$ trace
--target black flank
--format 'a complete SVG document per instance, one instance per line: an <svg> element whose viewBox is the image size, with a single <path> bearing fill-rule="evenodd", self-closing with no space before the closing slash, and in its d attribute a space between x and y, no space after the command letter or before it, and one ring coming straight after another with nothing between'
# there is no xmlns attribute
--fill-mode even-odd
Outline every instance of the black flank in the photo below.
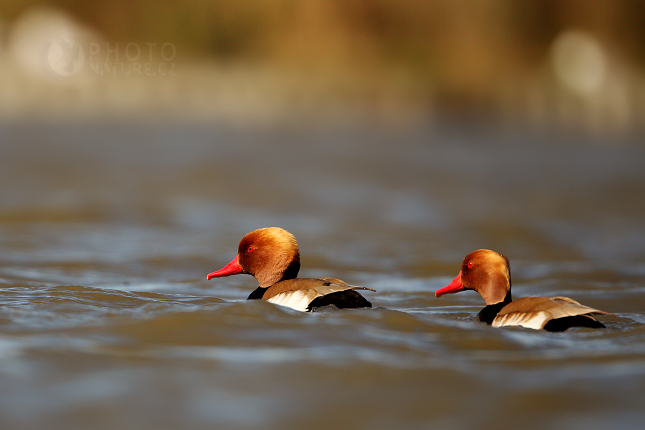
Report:
<svg viewBox="0 0 645 430"><path fill-rule="evenodd" d="M315 298L308 306L306 310L310 311L316 308L329 305L333 305L340 309L347 308L370 308L372 307L371 303L360 294L352 289L347 289L349 290L339 291Z"/></svg>
<svg viewBox="0 0 645 430"><path fill-rule="evenodd" d="M604 325L593 317L586 315L576 315L578 316L561 317L563 318L554 319L546 323L544 327L545 330L553 332L560 332L572 327L604 328Z"/></svg>

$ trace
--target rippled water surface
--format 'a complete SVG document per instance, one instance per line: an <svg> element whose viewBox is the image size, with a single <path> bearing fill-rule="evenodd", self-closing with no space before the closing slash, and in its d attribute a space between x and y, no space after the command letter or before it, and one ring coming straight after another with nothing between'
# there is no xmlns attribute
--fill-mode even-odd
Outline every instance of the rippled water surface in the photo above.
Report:
<svg viewBox="0 0 645 430"><path fill-rule="evenodd" d="M641 429L645 416L645 148L636 140L565 138L519 134L496 136L487 133L369 128L251 129L201 125L5 124L0 127L0 419L2 429L139 429L460 428ZM206 281L205 276L233 259L240 237L256 228L275 225L290 230L300 242L303 276L333 276L378 290L364 294L375 306L369 310L338 311L330 308L308 315L263 302L244 300L257 284L249 275ZM455 277L465 254L482 246L502 252L511 260L514 295L565 295L615 315L603 317L607 330L576 329L556 334L519 328L493 329L470 319L484 304L474 291L435 299L433 292Z"/></svg>

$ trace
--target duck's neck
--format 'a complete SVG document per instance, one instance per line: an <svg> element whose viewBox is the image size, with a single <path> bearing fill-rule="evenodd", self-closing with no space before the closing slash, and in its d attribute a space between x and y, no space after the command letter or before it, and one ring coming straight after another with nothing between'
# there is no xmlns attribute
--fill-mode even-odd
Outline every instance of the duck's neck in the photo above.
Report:
<svg viewBox="0 0 645 430"><path fill-rule="evenodd" d="M270 287L282 281L296 278L298 274L300 266L299 259L293 259L284 269L272 270L266 270L253 274L259 284L258 289L255 290L248 299L261 298L263 293ZM255 297L256 293L261 295L259 297ZM262 293L257 292L263 289Z"/></svg>
<svg viewBox="0 0 645 430"><path fill-rule="evenodd" d="M266 270L262 272L254 274L255 277L259 284L259 288L263 288L266 289L279 282L284 280L297 278L300 266L299 260L294 260L287 265L285 269L271 270Z"/></svg>
<svg viewBox="0 0 645 430"><path fill-rule="evenodd" d="M512 301L511 291L508 291L503 301L496 303L488 305L481 310L477 315L480 321L491 324L494 319L501 310L503 308Z"/></svg>
<svg viewBox="0 0 645 430"><path fill-rule="evenodd" d="M300 267L300 263L299 258L290 263L284 272L280 280L280 281L290 279L295 279L297 276L299 272Z"/></svg>
<svg viewBox="0 0 645 430"><path fill-rule="evenodd" d="M296 278L299 271L300 265L299 261L295 260L287 266L285 270L270 277L255 277L258 281L259 285L246 299L249 300L262 299L264 294L268 288L282 281Z"/></svg>

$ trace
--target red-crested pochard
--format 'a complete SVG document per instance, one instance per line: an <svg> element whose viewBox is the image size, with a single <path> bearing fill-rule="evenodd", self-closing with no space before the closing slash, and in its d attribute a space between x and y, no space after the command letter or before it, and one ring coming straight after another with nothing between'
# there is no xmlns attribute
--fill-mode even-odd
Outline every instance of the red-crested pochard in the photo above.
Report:
<svg viewBox="0 0 645 430"><path fill-rule="evenodd" d="M259 299L301 311L310 311L316 308L328 305L334 305L338 308L369 308L372 304L355 290L375 290L365 287L352 286L338 279L332 278L296 278L300 268L299 250L295 237L284 229L273 227L255 230L245 235L238 246L238 254L226 267L207 275L207 280L238 274L251 274L260 284L249 296L246 300Z"/></svg>
<svg viewBox="0 0 645 430"><path fill-rule="evenodd" d="M466 290L476 290L484 299L487 306L480 311L478 315L479 319L495 327L510 326L521 326L534 329L544 329L550 331L563 331L571 327L577 327L604 328L605 326L591 315L610 313L585 306L572 299L565 297L525 297L513 301L511 295L511 283L510 264L506 257L496 252L484 248L470 253L465 257L460 271L456 278L447 286L436 291L436 297Z"/></svg>

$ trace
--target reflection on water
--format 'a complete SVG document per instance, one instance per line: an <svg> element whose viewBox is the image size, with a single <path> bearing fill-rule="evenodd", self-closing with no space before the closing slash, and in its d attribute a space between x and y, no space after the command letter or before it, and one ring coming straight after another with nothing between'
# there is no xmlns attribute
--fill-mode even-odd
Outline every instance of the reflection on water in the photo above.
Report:
<svg viewBox="0 0 645 430"><path fill-rule="evenodd" d="M215 126L110 126L98 125L3 126L0 183L0 420L3 428L329 428L498 428L508 422L522 422L525 428L638 428L643 420L645 377L645 301L645 209L639 196L645 195L644 151L633 142L552 141L546 137L466 135L434 130L239 130ZM375 309L303 314L266 303L243 301L255 287L253 278L241 276L206 282L206 274L231 260L243 233L270 224L288 228L300 242L303 276L333 276L378 290L368 296ZM479 294L468 293L436 299L432 292L450 282L466 253L481 246L498 250L511 258L514 296L562 294L616 314L602 318L608 330L579 329L557 334L520 329L493 329L470 319L484 305Z"/></svg>

